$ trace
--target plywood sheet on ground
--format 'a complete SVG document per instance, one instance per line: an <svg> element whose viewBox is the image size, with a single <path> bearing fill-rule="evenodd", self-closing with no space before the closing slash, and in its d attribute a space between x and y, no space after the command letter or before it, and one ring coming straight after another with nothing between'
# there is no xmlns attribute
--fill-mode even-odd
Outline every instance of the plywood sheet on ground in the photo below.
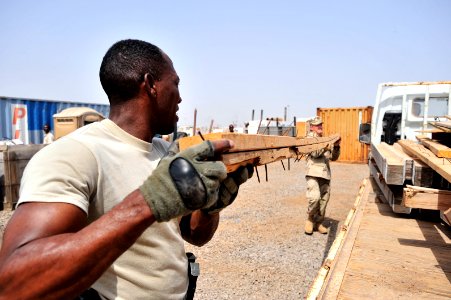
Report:
<svg viewBox="0 0 451 300"><path fill-rule="evenodd" d="M412 219L402 215L395 215L387 204L376 203L374 194L368 199L359 224L352 224L358 227L358 232L354 240L352 249L346 269L342 275L342 281L337 298L342 299L451 299L451 233L449 228L443 228L440 224Z"/></svg>

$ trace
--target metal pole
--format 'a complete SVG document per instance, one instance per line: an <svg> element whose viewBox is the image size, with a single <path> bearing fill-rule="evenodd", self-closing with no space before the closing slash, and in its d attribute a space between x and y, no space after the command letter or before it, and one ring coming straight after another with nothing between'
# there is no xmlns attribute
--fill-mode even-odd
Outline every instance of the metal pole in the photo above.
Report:
<svg viewBox="0 0 451 300"><path fill-rule="evenodd" d="M212 131L213 123L214 123L214 119L212 119L210 125L209 129L209 133L213 132Z"/></svg>
<svg viewBox="0 0 451 300"><path fill-rule="evenodd" d="M257 130L257 135L258 133L262 122L263 116L263 110L261 110L261 115L259 124Z"/></svg>
<svg viewBox="0 0 451 300"><path fill-rule="evenodd" d="M178 133L177 122L175 122L173 136L173 140L174 142L177 138Z"/></svg>
<svg viewBox="0 0 451 300"><path fill-rule="evenodd" d="M196 132L196 128L197 114L197 109L195 109L194 112L194 120L193 129L192 136L195 136Z"/></svg>

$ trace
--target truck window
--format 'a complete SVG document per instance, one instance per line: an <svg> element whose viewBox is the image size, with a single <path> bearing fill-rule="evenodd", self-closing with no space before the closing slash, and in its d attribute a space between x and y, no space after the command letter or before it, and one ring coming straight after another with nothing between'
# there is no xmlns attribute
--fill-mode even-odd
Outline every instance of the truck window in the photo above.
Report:
<svg viewBox="0 0 451 300"><path fill-rule="evenodd" d="M381 141L386 143L390 145L392 145L401 138L399 132L399 130L401 122L401 113L386 112L383 119L383 131L381 137Z"/></svg>
<svg viewBox="0 0 451 300"><path fill-rule="evenodd" d="M428 114L428 118L440 117L444 117L448 112L448 98L444 97L430 97L429 99ZM425 99L423 98L415 98L412 102L412 114L417 117L423 117L424 113Z"/></svg>

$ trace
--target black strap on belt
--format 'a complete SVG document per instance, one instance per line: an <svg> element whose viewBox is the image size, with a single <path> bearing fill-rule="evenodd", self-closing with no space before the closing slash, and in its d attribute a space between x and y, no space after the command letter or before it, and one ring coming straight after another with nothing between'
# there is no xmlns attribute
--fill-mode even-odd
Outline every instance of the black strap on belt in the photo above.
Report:
<svg viewBox="0 0 451 300"><path fill-rule="evenodd" d="M188 259L188 275L189 283L187 292L184 299L187 300L193 300L196 289L197 283L197 279L200 273L199 263L195 263L196 257L193 253L187 251L186 255ZM91 288L83 292L79 297L74 300L102 300L96 290Z"/></svg>
<svg viewBox="0 0 451 300"><path fill-rule="evenodd" d="M74 300L101 300L101 299L97 291L91 288L85 291L79 296Z"/></svg>
<svg viewBox="0 0 451 300"><path fill-rule="evenodd" d="M189 252L186 253L188 260L188 273L189 283L187 292L185 298L185 300L190 300L194 299L194 295L196 290L197 279L200 274L200 272L199 263L195 263L196 257L193 253Z"/></svg>

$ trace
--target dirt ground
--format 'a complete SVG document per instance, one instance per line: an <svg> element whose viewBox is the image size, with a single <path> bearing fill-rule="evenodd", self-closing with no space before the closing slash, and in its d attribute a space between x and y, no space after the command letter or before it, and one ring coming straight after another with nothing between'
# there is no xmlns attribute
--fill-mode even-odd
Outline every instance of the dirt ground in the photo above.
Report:
<svg viewBox="0 0 451 300"><path fill-rule="evenodd" d="M235 202L221 213L221 220L218 230L211 242L200 248L187 244L186 248L197 256L201 273L195 299L300 299L305 296L330 247L341 224L345 219L354 202L361 182L368 174L368 165L358 164L331 163L332 173L331 197L326 215L326 222L330 229L329 235L322 235L316 232L311 236L305 235L303 231L307 204L305 193L305 161L291 162L289 171L287 161L268 164L267 181L264 167L258 167L260 183L258 181L257 174L242 186ZM0 210L0 237L10 213Z"/></svg>

